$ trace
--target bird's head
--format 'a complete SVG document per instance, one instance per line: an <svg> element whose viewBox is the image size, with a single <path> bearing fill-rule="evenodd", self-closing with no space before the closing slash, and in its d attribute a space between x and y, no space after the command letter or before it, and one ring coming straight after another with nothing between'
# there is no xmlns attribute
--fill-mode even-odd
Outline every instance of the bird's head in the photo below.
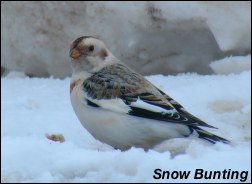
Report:
<svg viewBox="0 0 252 184"><path fill-rule="evenodd" d="M105 66L117 60L113 55L107 48L105 44L98 38L94 36L81 36L73 41L70 46L70 50L69 54L72 59L72 64L73 72L85 71L92 72L93 72L104 66Z"/></svg>

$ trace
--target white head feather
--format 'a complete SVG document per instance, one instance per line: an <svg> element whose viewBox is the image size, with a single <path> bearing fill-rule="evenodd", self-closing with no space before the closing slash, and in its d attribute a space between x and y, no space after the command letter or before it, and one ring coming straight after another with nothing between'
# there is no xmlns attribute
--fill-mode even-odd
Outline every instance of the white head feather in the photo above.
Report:
<svg viewBox="0 0 252 184"><path fill-rule="evenodd" d="M78 38L73 41L70 47L70 56L72 59L72 63L73 73L76 73L84 71L90 72L94 72L99 70L100 69L105 66L113 63L120 62L108 49L104 43L99 39L95 37L91 36L83 36Z"/></svg>

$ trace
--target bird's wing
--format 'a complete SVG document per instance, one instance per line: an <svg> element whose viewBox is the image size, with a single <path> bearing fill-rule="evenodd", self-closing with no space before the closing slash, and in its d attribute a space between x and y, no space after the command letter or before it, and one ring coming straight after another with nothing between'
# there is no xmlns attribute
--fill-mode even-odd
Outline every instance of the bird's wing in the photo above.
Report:
<svg viewBox="0 0 252 184"><path fill-rule="evenodd" d="M83 86L84 90L87 94L85 98L86 98L87 104L94 107L98 107L117 112L124 113L129 115L152 119L164 121L168 122L179 123L187 125L213 127L195 117L186 111L184 109L179 103L175 101L163 92L150 83L150 82L140 75L130 69L124 65L120 64L114 64L105 67L98 72L95 73L84 81Z"/></svg>
<svg viewBox="0 0 252 184"><path fill-rule="evenodd" d="M158 89L161 94L168 100L179 113L185 116L191 121L198 122L199 124L199 125L208 127L217 129L217 128L206 123L193 115L187 111L185 109L182 105L169 96L159 89Z"/></svg>

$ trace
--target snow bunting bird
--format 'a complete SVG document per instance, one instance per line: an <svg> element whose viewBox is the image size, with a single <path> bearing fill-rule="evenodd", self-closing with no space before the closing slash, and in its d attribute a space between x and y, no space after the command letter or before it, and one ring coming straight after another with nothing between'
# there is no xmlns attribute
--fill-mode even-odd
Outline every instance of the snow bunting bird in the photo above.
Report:
<svg viewBox="0 0 252 184"><path fill-rule="evenodd" d="M121 150L126 150L133 146L137 147L141 147L147 150L167 139L181 137L187 137L195 131L199 137L213 143L218 141L228 143L229 141L223 138L213 134L201 128L202 127L214 128L214 127L197 118L185 110L181 105L155 86L141 75L124 64L112 54L101 40L93 36L82 36L73 41L70 47L70 53L72 69L73 70L70 88L71 103L78 118L84 127L97 139Z"/></svg>

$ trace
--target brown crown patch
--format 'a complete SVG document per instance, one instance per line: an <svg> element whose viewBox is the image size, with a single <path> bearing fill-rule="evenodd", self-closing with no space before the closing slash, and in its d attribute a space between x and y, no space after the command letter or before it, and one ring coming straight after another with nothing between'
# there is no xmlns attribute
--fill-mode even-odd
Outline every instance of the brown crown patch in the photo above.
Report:
<svg viewBox="0 0 252 184"><path fill-rule="evenodd" d="M73 41L70 47L70 49L72 49L78 46L80 42L84 39L90 38L94 38L99 39L98 37L92 36L83 36L79 37Z"/></svg>

